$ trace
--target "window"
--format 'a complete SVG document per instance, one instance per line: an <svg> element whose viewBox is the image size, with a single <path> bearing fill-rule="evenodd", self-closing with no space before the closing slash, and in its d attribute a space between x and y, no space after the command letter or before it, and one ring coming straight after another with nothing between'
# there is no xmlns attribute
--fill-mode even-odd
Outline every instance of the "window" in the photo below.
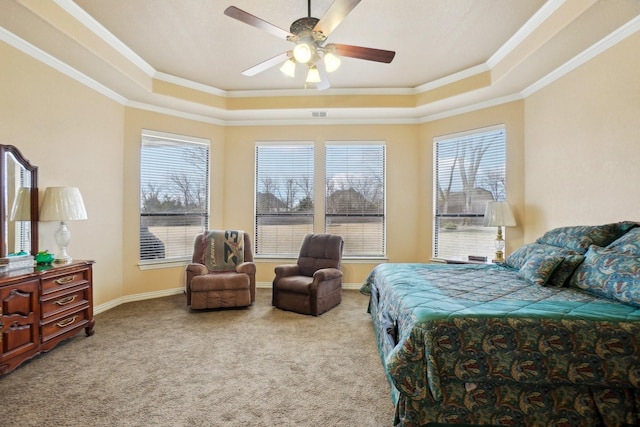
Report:
<svg viewBox="0 0 640 427"><path fill-rule="evenodd" d="M144 130L142 134L141 161L140 216L140 256L141 264L152 263L162 260L184 260L192 258L193 244L196 235L208 229L209 159L209 141L204 139Z"/></svg>
<svg viewBox="0 0 640 427"><path fill-rule="evenodd" d="M503 125L465 133L435 138L434 171L434 242L433 253L435 258L464 257L471 255L487 256L490 260L495 250L494 243L496 228L483 226L484 211L488 200L505 200L505 165L506 161L505 132Z"/></svg>
<svg viewBox="0 0 640 427"><path fill-rule="evenodd" d="M325 150L326 158L325 229L327 233L342 235L345 242L344 255L359 256L384 256L385 252L385 146L380 144L328 143Z"/></svg>
<svg viewBox="0 0 640 427"><path fill-rule="evenodd" d="M277 144L259 143L256 147L256 175L255 224L256 228L255 245L255 255L298 255L300 244L306 234L313 232L314 220L314 145L310 143Z"/></svg>

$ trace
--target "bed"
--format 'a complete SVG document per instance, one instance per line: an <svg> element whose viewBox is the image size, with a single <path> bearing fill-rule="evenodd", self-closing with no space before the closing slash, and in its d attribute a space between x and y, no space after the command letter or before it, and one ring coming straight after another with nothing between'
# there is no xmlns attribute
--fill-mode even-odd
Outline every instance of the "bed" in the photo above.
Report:
<svg viewBox="0 0 640 427"><path fill-rule="evenodd" d="M525 245L508 257L505 264L447 264L393 263L381 264L371 271L360 290L371 297L369 306L382 363L391 386L391 395L396 408L394 426L417 427L432 423L525 426L609 426L640 425L640 228L633 221L598 226L561 227L550 231L533 243Z"/></svg>

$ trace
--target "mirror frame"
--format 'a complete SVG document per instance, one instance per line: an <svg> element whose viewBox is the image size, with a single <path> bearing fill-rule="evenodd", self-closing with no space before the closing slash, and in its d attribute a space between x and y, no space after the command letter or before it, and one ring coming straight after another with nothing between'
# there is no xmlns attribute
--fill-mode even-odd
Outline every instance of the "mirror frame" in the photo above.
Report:
<svg viewBox="0 0 640 427"><path fill-rule="evenodd" d="M37 174L38 167L31 164L14 145L0 145L0 221L4 222L0 224L0 256L3 257L7 256L8 252L4 234L8 224L5 223L11 210L10 203L12 202L7 200L7 195L3 193L8 181L6 177L7 169L7 154L10 153L21 166L31 174L31 187L30 213L31 219L30 223L31 231L31 250L30 254L35 256L38 251L38 219L39 213L38 203L39 199L38 195Z"/></svg>

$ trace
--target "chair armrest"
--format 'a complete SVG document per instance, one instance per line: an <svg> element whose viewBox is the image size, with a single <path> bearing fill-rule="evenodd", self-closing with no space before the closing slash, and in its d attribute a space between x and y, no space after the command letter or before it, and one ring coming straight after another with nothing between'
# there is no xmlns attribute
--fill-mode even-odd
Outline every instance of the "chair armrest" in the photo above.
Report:
<svg viewBox="0 0 640 427"><path fill-rule="evenodd" d="M239 273L244 273L250 275L255 275L256 273L256 266L254 262L243 262L236 267L236 272Z"/></svg>
<svg viewBox="0 0 640 427"><path fill-rule="evenodd" d="M339 269L333 268L323 268L325 269L320 269L315 272L313 278L316 283L324 281L342 278L343 274Z"/></svg>
<svg viewBox="0 0 640 427"><path fill-rule="evenodd" d="M208 273L208 270L206 266L202 264L196 263L191 263L187 265L186 270L189 275L190 272L192 276L194 276L203 275Z"/></svg>
<svg viewBox="0 0 640 427"><path fill-rule="evenodd" d="M275 267L276 278L293 276L300 275L300 269L298 264L286 264L280 265Z"/></svg>

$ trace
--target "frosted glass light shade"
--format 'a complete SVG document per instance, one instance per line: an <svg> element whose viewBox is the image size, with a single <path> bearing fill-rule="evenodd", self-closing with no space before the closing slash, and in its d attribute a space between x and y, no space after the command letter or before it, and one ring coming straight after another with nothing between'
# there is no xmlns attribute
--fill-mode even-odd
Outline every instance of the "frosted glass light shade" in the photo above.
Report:
<svg viewBox="0 0 640 427"><path fill-rule="evenodd" d="M311 67L310 67L307 75L306 82L309 83L318 83L321 81L320 76L318 70L315 66Z"/></svg>
<svg viewBox="0 0 640 427"><path fill-rule="evenodd" d="M312 48L306 43L302 42L297 44L293 50L293 55L296 61L302 63L308 63L313 55Z"/></svg>
<svg viewBox="0 0 640 427"><path fill-rule="evenodd" d="M15 198L11 212L10 219L12 221L31 221L31 189L26 187L19 188Z"/></svg>
<svg viewBox="0 0 640 427"><path fill-rule="evenodd" d="M82 196L78 188L74 187L48 187L45 192L39 217L40 221L58 221L81 220L87 220L87 215Z"/></svg>
<svg viewBox="0 0 640 427"><path fill-rule="evenodd" d="M290 77L295 77L295 67L296 65L294 60L293 59L289 59L280 67L280 71L281 71L286 75Z"/></svg>
<svg viewBox="0 0 640 427"><path fill-rule="evenodd" d="M330 73L338 69L341 63L341 59L332 53L327 53L324 55L324 59L325 67L326 71Z"/></svg>

